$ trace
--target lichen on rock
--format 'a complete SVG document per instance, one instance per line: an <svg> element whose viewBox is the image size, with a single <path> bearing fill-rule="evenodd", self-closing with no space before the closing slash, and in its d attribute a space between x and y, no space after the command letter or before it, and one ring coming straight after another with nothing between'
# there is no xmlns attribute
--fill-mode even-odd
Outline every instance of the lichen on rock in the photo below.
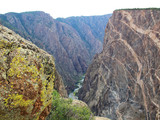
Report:
<svg viewBox="0 0 160 120"><path fill-rule="evenodd" d="M22 38L7 28L0 25L0 120L44 120L49 113L51 108L52 98L52 94L54 86L55 72L55 66L53 57L30 42Z"/></svg>

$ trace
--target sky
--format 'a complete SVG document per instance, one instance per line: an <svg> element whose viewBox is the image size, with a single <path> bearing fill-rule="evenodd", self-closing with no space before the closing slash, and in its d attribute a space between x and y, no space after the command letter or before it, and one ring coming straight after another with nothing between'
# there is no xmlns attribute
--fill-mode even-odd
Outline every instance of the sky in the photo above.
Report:
<svg viewBox="0 0 160 120"><path fill-rule="evenodd" d="M102 15L112 13L115 9L128 8L138 8L155 7L160 8L160 0L1 0L0 5L1 3L0 12L2 14L9 12L17 12L36 11L43 11L50 14L53 18L62 17L64 18L72 16L83 16Z"/></svg>

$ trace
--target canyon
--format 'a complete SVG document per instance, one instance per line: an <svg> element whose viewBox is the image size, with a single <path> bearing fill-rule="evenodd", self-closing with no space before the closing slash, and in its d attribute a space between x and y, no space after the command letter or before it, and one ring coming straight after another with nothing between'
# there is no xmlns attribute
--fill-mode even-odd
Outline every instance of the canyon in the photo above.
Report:
<svg viewBox="0 0 160 120"><path fill-rule="evenodd" d="M78 94L80 100L82 100L87 103L92 110L97 115L107 117L113 120L159 120L160 116L160 10L154 9L146 9L148 10L140 9L138 10L134 9L132 10L118 10L114 11L113 15L109 20L105 30L105 34L103 46L103 51L95 56L92 62L87 71L83 85Z"/></svg>
<svg viewBox="0 0 160 120"><path fill-rule="evenodd" d="M0 23L5 26L11 29L17 33L21 36L35 44L39 47L46 51L50 54L54 56L56 68L62 77L62 79L68 92L68 93L72 91L76 88L76 84L82 75L83 76L91 60L95 54L101 52L105 26L111 14L102 16L77 17L65 18L67 19L60 18L54 19L48 14L41 11L17 13L8 13L0 15ZM72 20L74 22L68 22Z"/></svg>
<svg viewBox="0 0 160 120"><path fill-rule="evenodd" d="M160 9L149 8L147 9L133 9L115 10L111 16L111 14L102 16L85 16L53 19L49 14L40 11L19 13L9 13L0 15L0 43L0 115L0 119L5 120L12 118L13 120L30 119L39 119L44 120L49 114L52 108L52 91L57 90L61 97L60 99L68 100L68 93L71 93L78 85L80 89L78 92L78 99L83 101L74 100L72 104L77 104L80 106L88 106L97 117L94 118L97 120L105 119L120 120L160 120ZM85 77L82 86L77 81L85 75ZM90 115L90 118L95 116ZM13 31L9 30L8 28L12 29Z"/></svg>
<svg viewBox="0 0 160 120"><path fill-rule="evenodd" d="M86 120L90 119L91 120L95 119L98 120L109 120L108 118L98 117L99 116L94 116L90 109L88 108L87 104L81 101L68 99L68 95L63 83L62 78L55 68L54 58L49 54L45 51L39 48L31 42L26 40L11 30L1 25L0 26L0 120L58 120L73 119Z"/></svg>

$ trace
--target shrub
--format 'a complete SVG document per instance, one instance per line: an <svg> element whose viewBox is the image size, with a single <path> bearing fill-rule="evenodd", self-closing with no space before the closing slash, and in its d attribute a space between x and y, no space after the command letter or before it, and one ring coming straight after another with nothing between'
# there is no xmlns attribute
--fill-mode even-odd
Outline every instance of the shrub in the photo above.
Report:
<svg viewBox="0 0 160 120"><path fill-rule="evenodd" d="M72 105L72 99L67 99L61 98L57 91L54 91L53 94L53 99L52 110L48 118L48 120L93 120L92 113L88 107L84 106Z"/></svg>

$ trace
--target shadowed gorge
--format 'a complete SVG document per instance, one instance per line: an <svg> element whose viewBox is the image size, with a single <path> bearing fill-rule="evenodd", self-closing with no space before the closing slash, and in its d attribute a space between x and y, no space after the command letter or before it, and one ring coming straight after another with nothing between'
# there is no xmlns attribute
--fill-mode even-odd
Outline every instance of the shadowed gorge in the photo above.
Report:
<svg viewBox="0 0 160 120"><path fill-rule="evenodd" d="M156 9L149 9L145 10L141 9L142 10L118 10L114 12L107 25L105 32L104 42L103 47L103 51L95 56L92 62L87 71L83 85L79 92L79 99L85 101L96 115L112 118L110 119L115 120L158 120L160 112L159 110L160 106L160 67L160 36L160 10Z"/></svg>
<svg viewBox="0 0 160 120"><path fill-rule="evenodd" d="M62 77L63 80L68 92L72 90L76 87L76 83L79 78L80 77L85 73L88 66L95 53L100 52L102 49L102 40L104 32L105 27L105 23L107 22L110 15L101 16L93 17L82 17L63 19L54 19L49 15L43 12L26 12L22 13L9 13L2 15L0 15L0 23L8 27L16 32L26 39L31 41L39 47L45 50L49 53L53 55L55 59L56 67L58 71ZM71 21L75 21L74 24L75 25L68 23L68 19L71 19ZM100 31L96 32L97 31L96 27ZM89 22L92 21L91 23Z"/></svg>
<svg viewBox="0 0 160 120"><path fill-rule="evenodd" d="M87 48L91 56L91 58L97 53L101 52L102 51L102 47L104 35L105 28L109 18L110 16L111 18L111 14L106 14L108 15L96 16L88 16L74 17L70 17L65 19L61 18L57 18L58 21L63 22L73 27L79 34L82 40L83 41L84 41Z"/></svg>

